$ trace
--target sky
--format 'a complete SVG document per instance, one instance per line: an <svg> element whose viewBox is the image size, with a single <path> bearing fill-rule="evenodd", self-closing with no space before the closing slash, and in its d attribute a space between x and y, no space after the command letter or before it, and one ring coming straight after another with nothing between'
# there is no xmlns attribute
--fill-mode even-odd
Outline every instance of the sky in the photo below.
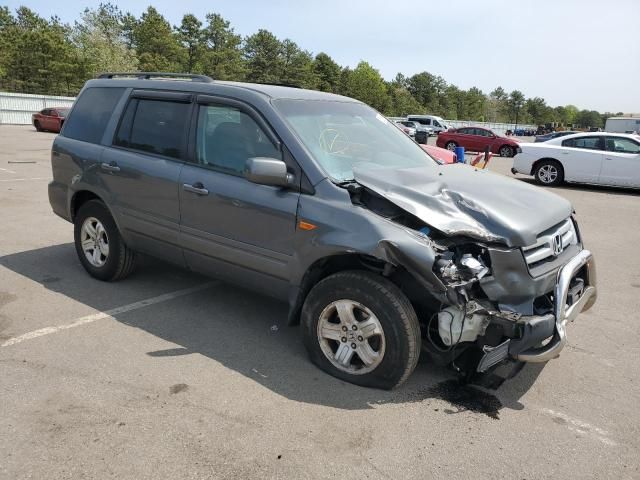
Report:
<svg viewBox="0 0 640 480"><path fill-rule="evenodd" d="M186 2L171 0L111 0L123 10L138 16L151 4L174 25L178 24L184 13L193 13L203 21L206 13L219 13L228 20L237 33L247 36L262 28L269 30L281 39L290 38L302 48L316 54L323 50L343 66L355 67L359 61L366 60L389 81L399 72L407 76L424 71L441 76L448 82L465 89L475 86L489 94L497 85L508 91L519 89L528 97L543 96L551 106L573 104L581 108L615 112L640 113L640 0L415 0L411 1L357 0L194 0ZM85 8L98 6L99 0L2 0L12 10L23 4L45 17L57 14L64 22L73 23Z"/></svg>

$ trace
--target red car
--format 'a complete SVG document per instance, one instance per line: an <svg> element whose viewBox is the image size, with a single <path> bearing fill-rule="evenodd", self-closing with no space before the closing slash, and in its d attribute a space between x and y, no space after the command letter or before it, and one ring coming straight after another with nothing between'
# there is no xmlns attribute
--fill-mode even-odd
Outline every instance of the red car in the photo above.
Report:
<svg viewBox="0 0 640 480"><path fill-rule="evenodd" d="M456 162L456 158L455 153L449 150L430 145L424 144L420 144L420 147L428 153L432 157L442 164L452 164Z"/></svg>
<svg viewBox="0 0 640 480"><path fill-rule="evenodd" d="M464 127L439 133L436 143L438 147L454 150L458 145L469 151L483 152L488 145L490 152L504 157L512 157L521 151L519 144L510 138L499 136L490 130L478 127Z"/></svg>
<svg viewBox="0 0 640 480"><path fill-rule="evenodd" d="M70 109L65 107L61 107L57 108L46 108L32 115L32 122L37 131L41 131L60 132L65 119Z"/></svg>

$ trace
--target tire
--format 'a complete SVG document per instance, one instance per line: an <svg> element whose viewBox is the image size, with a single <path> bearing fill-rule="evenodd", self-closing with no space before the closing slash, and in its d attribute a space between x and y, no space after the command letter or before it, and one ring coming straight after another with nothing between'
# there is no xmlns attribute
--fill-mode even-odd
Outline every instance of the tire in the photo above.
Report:
<svg viewBox="0 0 640 480"><path fill-rule="evenodd" d="M515 152L514 148L508 145L504 145L499 149L499 153L501 157L511 158L515 156Z"/></svg>
<svg viewBox="0 0 640 480"><path fill-rule="evenodd" d="M450 141L445 144L445 148L451 151L455 151L455 149L458 145L454 141Z"/></svg>
<svg viewBox="0 0 640 480"><path fill-rule="evenodd" d="M305 346L313 363L326 372L345 381L367 387L391 389L401 385L413 371L418 361L421 348L420 328L416 314L408 299L398 287L385 278L366 271L346 271L334 274L322 280L311 290L303 305L301 319ZM344 321L338 314L338 308L343 312ZM321 334L322 330L329 332L326 337ZM342 363L337 359L344 353Z"/></svg>
<svg viewBox="0 0 640 480"><path fill-rule="evenodd" d="M534 176L537 183L546 186L557 186L563 183L564 173L562 165L558 161L552 160L543 160L538 163L534 172Z"/></svg>
<svg viewBox="0 0 640 480"><path fill-rule="evenodd" d="M136 254L124 242L113 218L106 206L100 200L91 200L82 205L76 215L74 222L74 239L77 254L84 268L92 277L104 281L116 281L126 277L134 270ZM87 242L88 247L83 248L83 241ZM89 232L93 229L93 237Z"/></svg>
<svg viewBox="0 0 640 480"><path fill-rule="evenodd" d="M40 125L39 121L35 120L37 121L34 121L34 126L37 132L42 132L43 130Z"/></svg>

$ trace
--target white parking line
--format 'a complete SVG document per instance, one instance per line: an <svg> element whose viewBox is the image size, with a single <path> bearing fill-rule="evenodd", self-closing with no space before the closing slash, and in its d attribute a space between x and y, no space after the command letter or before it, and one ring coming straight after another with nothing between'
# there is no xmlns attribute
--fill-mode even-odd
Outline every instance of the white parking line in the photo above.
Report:
<svg viewBox="0 0 640 480"><path fill-rule="evenodd" d="M81 317L70 323L57 326L41 328L9 339L0 344L0 347L6 347L18 344L32 339L88 324L100 320L109 318L113 319L117 315L167 301L209 288L219 282L213 281L201 285L171 292L147 299L105 311Z"/></svg>
<svg viewBox="0 0 640 480"><path fill-rule="evenodd" d="M50 180L50 178L48 177L33 177L31 178L21 178L5 179L1 179L0 182L7 182L22 181L41 180Z"/></svg>
<svg viewBox="0 0 640 480"><path fill-rule="evenodd" d="M566 425L568 429L581 435L588 436L609 446L615 446L618 444L609 437L609 433L605 430L578 419L573 418L566 414L565 413L546 408L541 408L540 411L545 414L550 416L562 423Z"/></svg>
<svg viewBox="0 0 640 480"><path fill-rule="evenodd" d="M2 171L13 174L14 174L18 173L16 172L15 171L3 168L0 168L0 171Z"/></svg>

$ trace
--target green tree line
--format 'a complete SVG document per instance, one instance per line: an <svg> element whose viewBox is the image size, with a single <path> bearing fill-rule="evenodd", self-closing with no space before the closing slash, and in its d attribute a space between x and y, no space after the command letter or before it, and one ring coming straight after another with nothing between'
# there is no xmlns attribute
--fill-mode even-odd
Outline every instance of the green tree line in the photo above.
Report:
<svg viewBox="0 0 640 480"><path fill-rule="evenodd" d="M391 81L386 81L375 68L363 60L354 68L342 67L323 51L315 55L299 46L292 39L280 39L267 30L262 29L244 38L218 13L209 13L202 20L191 14L185 14L179 25L172 25L152 6L138 17L122 11L110 2L93 9L86 8L74 25L62 23L57 16L46 20L25 6L12 11L7 7L0 7L0 90L51 95L76 95L86 80L106 71L159 71L207 74L215 79L289 85L335 93L357 98L389 116L428 113L451 119L495 122L545 124L553 122L584 127L601 127L605 119L613 114L579 109L572 105L552 107L541 97L527 98L518 89L508 93L500 86L488 94L475 87L465 91L426 71L407 77L400 73Z"/></svg>

